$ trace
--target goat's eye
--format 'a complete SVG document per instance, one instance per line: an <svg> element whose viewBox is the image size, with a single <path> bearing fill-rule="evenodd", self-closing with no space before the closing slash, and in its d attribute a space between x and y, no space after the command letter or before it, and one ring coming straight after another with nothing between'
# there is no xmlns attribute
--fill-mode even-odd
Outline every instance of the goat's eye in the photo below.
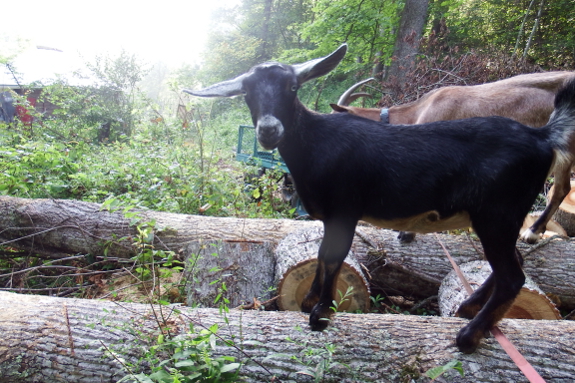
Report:
<svg viewBox="0 0 575 383"><path fill-rule="evenodd" d="M294 92L298 90L298 89L297 85L292 85L291 90L292 91Z"/></svg>

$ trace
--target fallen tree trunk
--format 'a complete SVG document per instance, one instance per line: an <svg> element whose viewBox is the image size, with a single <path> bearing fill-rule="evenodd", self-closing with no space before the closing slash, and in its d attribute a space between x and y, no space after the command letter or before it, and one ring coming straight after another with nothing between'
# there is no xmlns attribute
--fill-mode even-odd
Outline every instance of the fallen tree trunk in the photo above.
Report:
<svg viewBox="0 0 575 383"><path fill-rule="evenodd" d="M454 358L462 362L465 377L451 371L443 376L447 382L526 382L525 378L493 338L484 340L477 351L469 355L459 353L454 344L456 333L468 321L458 318L452 318L370 314L337 314L332 330L319 333L308 331L307 317L295 312L269 312L230 310L225 320L217 309L194 309L178 306L179 312L168 306L152 306L140 304L118 304L105 301L57 298L0 292L0 383L37 382L115 382L125 374L118 360L133 364L132 371L138 372L138 360L151 345L148 341L156 339L159 333L155 319L161 309L172 334L186 332L191 321L197 330L218 323L218 335L232 342L236 347L219 343L215 351L216 355L232 356L243 363L240 372L245 382L298 382L315 381L308 374L318 373L323 382L400 382L404 381L429 382L423 373L433 367L442 366ZM548 383L571 382L575 373L575 321L538 321L507 319L501 322L499 327ZM318 366L327 366L322 373Z"/></svg>
<svg viewBox="0 0 575 383"><path fill-rule="evenodd" d="M79 253L104 254L105 248L109 256L128 257L133 255L130 238L138 233L121 212L102 211L99 204L67 200L26 199L0 196L0 242L32 252L74 254ZM437 294L440 283L451 269L438 239L443 242L458 264L483 259L481 244L465 235L417 235L414 243L404 244L398 241L396 232L367 226L359 226L352 250L356 258L369 272L369 281L372 292L423 298ZM180 252L185 258L198 247L221 243L239 243L245 252L254 244L274 246L289 233L297 229L321 227L321 223L316 221L299 221L284 219L250 219L207 217L158 212L145 210L137 212L142 222L155 221L155 247ZM533 246L518 242L518 246L525 258L524 270L544 292L559 300L558 304L562 309L571 310L575 307L575 245L573 240L554 239L545 241ZM127 238L121 242L116 238ZM274 279L272 274L267 280Z"/></svg>

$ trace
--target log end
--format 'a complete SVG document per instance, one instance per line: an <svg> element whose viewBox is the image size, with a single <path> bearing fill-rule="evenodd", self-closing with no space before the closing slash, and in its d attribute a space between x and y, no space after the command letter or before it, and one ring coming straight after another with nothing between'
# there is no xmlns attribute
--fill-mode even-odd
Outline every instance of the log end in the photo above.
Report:
<svg viewBox="0 0 575 383"><path fill-rule="evenodd" d="M317 265L317 259L308 259L298 263L287 270L280 281L278 287L278 305L280 310L293 311L301 311L301 303L308 292L315 276ZM341 294L337 294L336 300L339 311L355 312L357 311L368 312L370 307L370 293L364 278L352 267L344 263L337 282L337 289ZM345 294L349 287L353 288L351 295L347 297L343 302L340 302L341 296Z"/></svg>
<svg viewBox="0 0 575 383"><path fill-rule="evenodd" d="M550 320L558 320L562 318L560 312L552 302L546 295L542 294L541 290L535 290L524 286L515 300L513 304L504 317L506 318L521 319Z"/></svg>

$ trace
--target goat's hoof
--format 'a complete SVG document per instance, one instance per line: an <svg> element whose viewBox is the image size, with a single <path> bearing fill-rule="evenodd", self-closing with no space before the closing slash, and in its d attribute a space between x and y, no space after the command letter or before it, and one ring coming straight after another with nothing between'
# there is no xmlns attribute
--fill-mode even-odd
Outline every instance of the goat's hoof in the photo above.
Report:
<svg viewBox="0 0 575 383"><path fill-rule="evenodd" d="M329 310L323 310L317 305L312 311L310 315L309 322L310 327L314 331L322 331L326 329L330 322L330 318L333 313Z"/></svg>
<svg viewBox="0 0 575 383"><path fill-rule="evenodd" d="M474 331L470 330L468 325L461 329L458 334L456 338L456 343L459 351L466 354L470 354L475 352L480 342L483 337L483 333L480 331Z"/></svg>
<svg viewBox="0 0 575 383"><path fill-rule="evenodd" d="M530 229L528 229L522 233L520 237L523 242L530 244L534 244L540 239L540 235L535 233Z"/></svg>
<svg viewBox="0 0 575 383"><path fill-rule="evenodd" d="M408 232L400 231L398 235L398 239L403 243L408 243L413 242L413 241L415 238L415 233L411 232Z"/></svg>

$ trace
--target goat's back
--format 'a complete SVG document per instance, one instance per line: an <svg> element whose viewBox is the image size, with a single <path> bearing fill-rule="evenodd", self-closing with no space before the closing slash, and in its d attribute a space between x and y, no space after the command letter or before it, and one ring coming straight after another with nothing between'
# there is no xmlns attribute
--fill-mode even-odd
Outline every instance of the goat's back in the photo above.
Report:
<svg viewBox="0 0 575 383"><path fill-rule="evenodd" d="M437 121L462 119L476 117L500 116L510 118L523 124L533 127L540 127L546 125L553 110L553 101L556 93L568 80L575 77L575 72L546 72L520 75L490 83L470 86L450 86L433 90L414 102L390 108L393 113L402 114L405 120L401 123L418 124Z"/></svg>

